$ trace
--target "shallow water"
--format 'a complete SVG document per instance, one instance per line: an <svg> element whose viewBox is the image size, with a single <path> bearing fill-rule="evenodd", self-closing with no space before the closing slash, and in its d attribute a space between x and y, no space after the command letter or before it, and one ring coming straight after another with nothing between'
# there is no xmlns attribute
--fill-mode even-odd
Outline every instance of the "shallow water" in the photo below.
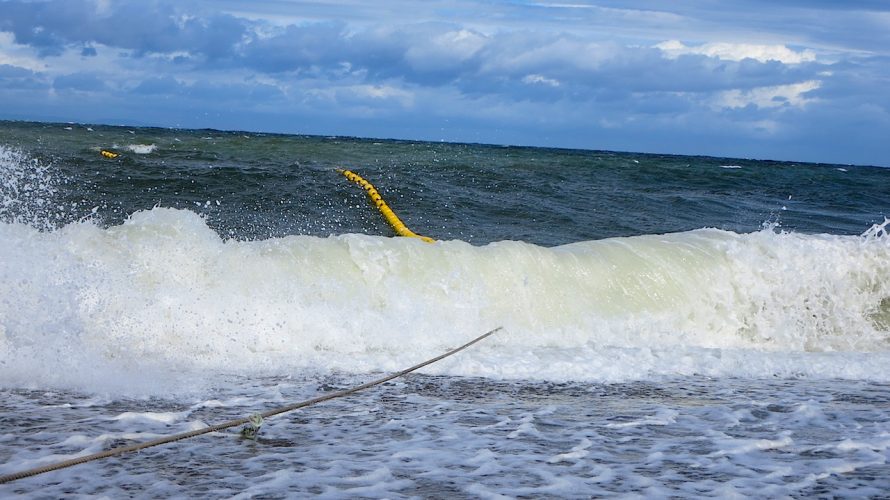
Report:
<svg viewBox="0 0 890 500"><path fill-rule="evenodd" d="M50 497L87 495L165 497L189 496L282 498L309 494L332 498L459 498L624 496L629 497L741 497L886 496L890 485L890 384L861 381L788 379L775 380L693 377L611 384L499 382L488 379L413 375L359 394L267 419L256 442L240 438L236 430L207 435L115 458L110 458L0 486L0 495L20 494ZM300 380L286 379L235 380L206 399L114 399L49 391L3 391L0 443L1 474L120 445L217 423L369 380L370 376L331 375Z"/></svg>

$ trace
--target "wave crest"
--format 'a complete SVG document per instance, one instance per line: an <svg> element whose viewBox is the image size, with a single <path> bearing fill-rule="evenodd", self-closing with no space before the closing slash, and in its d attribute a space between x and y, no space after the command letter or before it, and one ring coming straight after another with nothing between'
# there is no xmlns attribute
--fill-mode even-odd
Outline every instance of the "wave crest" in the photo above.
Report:
<svg viewBox="0 0 890 500"><path fill-rule="evenodd" d="M478 247L456 240L435 243L360 235L318 237L298 236L247 242L222 240L197 214L184 210L157 208L133 214L125 224L104 229L86 221L45 233L15 222L0 225L0 280L7 284L0 292L0 349L11 366L34 373L34 359L50 366L111 364L127 372L146 364L172 370L224 373L285 372L301 367L320 366L335 369L390 370L441 352L493 327L504 326L504 333L477 354L438 369L448 373L489 375L494 365L501 376L536 378L609 378L706 371L722 354L748 351L799 354L851 351L886 354L890 335L890 244L884 232L868 237L776 233L770 229L744 235L710 228L682 233L589 241L551 248L511 240ZM722 365L722 370L743 371L751 367ZM595 360L616 360L616 366L596 365ZM844 373L841 364L825 373Z"/></svg>

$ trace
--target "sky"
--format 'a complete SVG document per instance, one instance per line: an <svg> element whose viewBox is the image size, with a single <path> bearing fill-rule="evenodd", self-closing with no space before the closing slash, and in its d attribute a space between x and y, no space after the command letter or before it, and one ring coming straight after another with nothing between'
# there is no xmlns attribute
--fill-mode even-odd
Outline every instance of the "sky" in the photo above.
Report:
<svg viewBox="0 0 890 500"><path fill-rule="evenodd" d="M157 126L518 145L890 166L890 0L849 0L527 1L265 0L0 0L0 119Z"/></svg>

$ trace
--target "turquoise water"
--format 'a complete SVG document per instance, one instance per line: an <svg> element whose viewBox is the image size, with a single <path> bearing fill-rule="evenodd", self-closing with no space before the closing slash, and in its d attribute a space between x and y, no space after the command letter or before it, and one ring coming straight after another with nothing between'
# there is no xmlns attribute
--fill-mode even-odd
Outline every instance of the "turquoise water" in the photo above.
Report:
<svg viewBox="0 0 890 500"><path fill-rule="evenodd" d="M880 497L890 486L890 240L887 236L890 169L573 150L57 124L1 122L0 132L0 474L223 421L356 384L428 359L499 325L504 330L471 349L373 392L269 420L259 441L243 442L233 431L0 486L0 495L221 496L433 497L758 496L858 495ZM349 168L370 180L410 229L439 240L433 244L396 237L360 189L334 169ZM104 148L121 154L112 160L99 155Z"/></svg>

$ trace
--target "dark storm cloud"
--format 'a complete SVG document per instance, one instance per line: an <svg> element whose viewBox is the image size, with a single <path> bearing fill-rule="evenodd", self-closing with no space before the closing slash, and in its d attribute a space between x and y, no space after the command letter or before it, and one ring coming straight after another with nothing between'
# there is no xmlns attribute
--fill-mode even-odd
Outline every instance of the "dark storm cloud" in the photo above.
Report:
<svg viewBox="0 0 890 500"><path fill-rule="evenodd" d="M19 1L7 1L0 3L0 31L12 32L17 43L35 47L42 56L60 55L68 46L97 43L113 47L132 50L138 54L153 52L195 51L211 59L227 57L246 32L246 22L228 15L184 8L177 3L156 1L111 3L107 11L98 2L84 0L52 0L31 2Z"/></svg>
<svg viewBox="0 0 890 500"><path fill-rule="evenodd" d="M370 82L394 79L425 86L455 85L471 93L513 91L522 92L521 98L580 97L615 85L634 91L702 91L781 84L810 78L819 65L790 67L777 61L725 61L699 55L689 55L666 60L660 50L650 47L588 41L576 35L513 31L489 35L448 23L427 23L351 31L344 23L330 22L295 24L275 28L265 22L239 19L227 14L207 13L189 3L149 2L114 3L106 12L95 2L80 0L56 0L44 2L3 2L6 18L0 28L14 34L16 43L34 46L42 56L60 55L66 47L79 46L83 55L96 55L93 43L132 51L137 58L146 54L171 54L171 62L190 64L196 69L243 68L263 73L310 72L336 78L346 72Z"/></svg>

